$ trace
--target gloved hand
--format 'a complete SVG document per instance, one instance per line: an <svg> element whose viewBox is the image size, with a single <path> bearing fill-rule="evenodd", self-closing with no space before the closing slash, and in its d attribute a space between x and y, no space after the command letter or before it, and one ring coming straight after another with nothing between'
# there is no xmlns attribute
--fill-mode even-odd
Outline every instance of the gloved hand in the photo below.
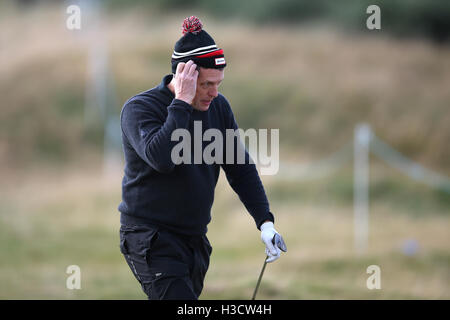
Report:
<svg viewBox="0 0 450 320"><path fill-rule="evenodd" d="M261 238L262 242L267 246L265 250L268 257L265 262L272 262L276 260L280 257L281 251L287 252L287 249L283 239L279 233L274 229L274 224L269 221L262 224L260 228L261 232Z"/></svg>

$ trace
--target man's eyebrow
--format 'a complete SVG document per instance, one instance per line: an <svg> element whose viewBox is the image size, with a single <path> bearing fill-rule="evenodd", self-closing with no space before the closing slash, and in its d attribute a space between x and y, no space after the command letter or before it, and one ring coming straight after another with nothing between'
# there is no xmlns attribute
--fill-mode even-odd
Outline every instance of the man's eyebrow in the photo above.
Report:
<svg viewBox="0 0 450 320"><path fill-rule="evenodd" d="M220 83L224 80L223 79L216 81L206 80L201 83L207 83L208 84L213 83L217 83L215 82Z"/></svg>

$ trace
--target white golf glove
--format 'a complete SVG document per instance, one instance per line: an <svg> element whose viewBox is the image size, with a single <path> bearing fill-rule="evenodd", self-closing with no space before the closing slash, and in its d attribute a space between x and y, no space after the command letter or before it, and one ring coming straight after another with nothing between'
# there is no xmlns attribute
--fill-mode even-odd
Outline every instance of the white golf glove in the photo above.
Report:
<svg viewBox="0 0 450 320"><path fill-rule="evenodd" d="M265 253L266 251L267 257L266 262L272 262L276 260L280 257L281 251L286 252L287 250L286 246L283 239L279 233L275 230L273 222L265 222L260 226L261 234L261 240L266 246Z"/></svg>

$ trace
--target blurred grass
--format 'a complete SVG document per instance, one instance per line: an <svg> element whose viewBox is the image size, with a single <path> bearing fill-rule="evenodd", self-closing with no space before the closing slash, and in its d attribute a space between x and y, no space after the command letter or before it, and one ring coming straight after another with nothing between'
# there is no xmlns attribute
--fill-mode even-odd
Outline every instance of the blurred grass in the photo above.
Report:
<svg viewBox="0 0 450 320"><path fill-rule="evenodd" d="M388 189L384 195L379 194L371 203L369 251L365 256L355 256L353 249L353 213L351 204L346 201L328 201L324 199L340 199L339 176L315 184L330 185L307 193L310 183L300 182L287 193L273 177L263 178L271 203L271 208L276 214L276 227L285 237L289 252L275 263L268 266L257 298L267 299L450 299L450 266L449 235L450 217L447 206L423 193L420 188L409 187L404 190L411 198L418 197L424 198L428 204L426 208L418 207L415 213L399 194ZM145 297L120 253L118 246L119 215L116 208L120 200L120 174L101 176L101 170L82 170L74 168L70 173L35 172L11 187L2 184L0 227L0 299L144 299ZM213 220L209 227L208 236L213 246L210 268L206 278L202 299L250 299L264 258L262 242L252 220L221 174L213 208ZM366 287L366 268L372 264L380 265L382 289L370 291ZM81 266L81 290L68 290L65 286L67 267L73 264ZM419 247L416 255L408 256L402 253L404 242L411 239L417 241Z"/></svg>
<svg viewBox="0 0 450 320"><path fill-rule="evenodd" d="M249 25L236 18L225 21L200 11L205 28L225 51L229 66L221 90L231 103L239 125L243 128L279 128L282 154L307 158L319 158L338 148L352 138L354 125L363 121L370 124L378 136L408 156L428 167L450 175L449 120L450 51L448 45L436 47L423 40L398 40L381 33L373 37L344 33L326 26ZM0 115L0 162L5 165L20 167L40 160L53 161L53 165L63 164L92 151L101 152L103 133L99 122L94 129L85 122L84 106L88 76L88 48L92 39L89 19L84 23L81 31L71 32L66 29L64 6L43 6L28 10L6 9L0 21L0 37L7 46L3 46L0 83L3 111ZM170 56L174 43L180 36L180 24L188 11L177 11L163 15L149 9L131 8L122 12L112 11L98 20L101 32L98 36L106 39L109 51L109 79L115 86L118 104L108 104L117 117L123 103L131 96L157 85L163 75L170 72Z"/></svg>
<svg viewBox="0 0 450 320"><path fill-rule="evenodd" d="M342 0L338 2L330 0L248 0L244 2L237 0L229 0L225 2L205 0L192 0L188 1L172 0L155 0L150 2L141 0L110 0L104 2L107 7L113 10L123 10L135 6L160 11L162 15L175 11L187 10L196 11L204 11L217 18L224 19L235 18L259 25L264 24L281 23L287 25L301 25L307 23L322 23L326 22L332 24L333 28L341 28L347 32L364 33L369 37L372 33L364 28L367 17L366 10L370 5L378 5L382 13L382 30L397 37L425 37L437 43L441 43L449 40L450 30L450 4L445 0L424 1L418 0L398 0L394 1L384 0Z"/></svg>

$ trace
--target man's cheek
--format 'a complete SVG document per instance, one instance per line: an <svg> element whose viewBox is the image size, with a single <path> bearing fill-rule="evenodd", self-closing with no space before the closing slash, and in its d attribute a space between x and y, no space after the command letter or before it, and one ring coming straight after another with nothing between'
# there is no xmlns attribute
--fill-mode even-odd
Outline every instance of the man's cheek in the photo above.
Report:
<svg viewBox="0 0 450 320"><path fill-rule="evenodd" d="M196 93L194 99L194 100L198 100L199 98L200 96L201 98L201 91L199 87L197 85Z"/></svg>

